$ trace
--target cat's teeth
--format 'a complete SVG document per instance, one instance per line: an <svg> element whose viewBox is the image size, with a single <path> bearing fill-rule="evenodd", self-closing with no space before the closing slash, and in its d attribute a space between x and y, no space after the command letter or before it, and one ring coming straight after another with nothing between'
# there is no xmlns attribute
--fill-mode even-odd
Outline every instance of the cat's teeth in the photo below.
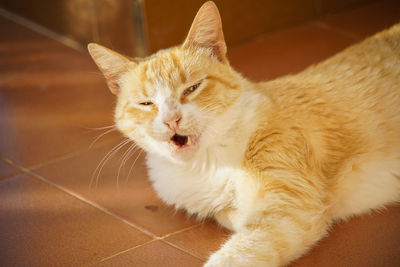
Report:
<svg viewBox="0 0 400 267"><path fill-rule="evenodd" d="M176 145L173 141L172 143L173 147L177 150L181 147L177 145Z"/></svg>
<svg viewBox="0 0 400 267"><path fill-rule="evenodd" d="M190 146L192 143L191 137L190 136L186 137L188 138L187 141L186 146Z"/></svg>

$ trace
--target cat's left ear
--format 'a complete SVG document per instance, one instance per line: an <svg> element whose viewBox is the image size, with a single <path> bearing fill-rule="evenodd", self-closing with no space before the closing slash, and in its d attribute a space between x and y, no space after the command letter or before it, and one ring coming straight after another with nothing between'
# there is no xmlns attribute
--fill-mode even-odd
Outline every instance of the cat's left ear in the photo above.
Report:
<svg viewBox="0 0 400 267"><path fill-rule="evenodd" d="M194 47L198 47L207 48L211 49L213 55L217 57L222 62L226 61L226 54L227 50L222 29L222 25L220 15L217 7L212 1L208 1L202 5L197 14L191 26L190 30L186 39L183 44L183 48Z"/></svg>
<svg viewBox="0 0 400 267"><path fill-rule="evenodd" d="M110 90L113 94L118 94L120 90L120 86L118 80L120 76L130 68L136 66L136 63L130 60L126 57L118 53L100 45L91 42L88 46L89 53L105 77L107 81L108 86Z"/></svg>

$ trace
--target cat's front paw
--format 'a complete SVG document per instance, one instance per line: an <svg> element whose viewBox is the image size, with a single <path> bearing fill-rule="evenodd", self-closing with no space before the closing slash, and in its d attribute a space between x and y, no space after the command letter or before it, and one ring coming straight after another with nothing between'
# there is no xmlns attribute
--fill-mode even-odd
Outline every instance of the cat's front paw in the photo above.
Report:
<svg viewBox="0 0 400 267"><path fill-rule="evenodd" d="M223 253L222 251L217 251L219 252L214 253L205 264L204 267L251 267L271 266L263 262L259 262L255 259L253 258L249 258L248 256L236 254L237 255Z"/></svg>
<svg viewBox="0 0 400 267"><path fill-rule="evenodd" d="M236 266L232 260L232 258L227 256L221 255L217 254L219 253L214 253L209 259L204 266L205 267L221 267Z"/></svg>
<svg viewBox="0 0 400 267"><path fill-rule="evenodd" d="M210 259L205 263L204 267L274 267L279 266L268 261L263 257L257 257L249 253L244 254L236 251L225 251L225 249L222 249L211 255Z"/></svg>

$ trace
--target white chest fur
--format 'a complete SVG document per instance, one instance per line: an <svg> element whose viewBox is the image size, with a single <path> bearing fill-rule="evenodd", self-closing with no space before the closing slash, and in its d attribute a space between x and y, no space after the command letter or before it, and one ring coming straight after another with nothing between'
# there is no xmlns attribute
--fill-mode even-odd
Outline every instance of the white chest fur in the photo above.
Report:
<svg viewBox="0 0 400 267"><path fill-rule="evenodd" d="M168 205L173 205L177 208L183 208L192 214L196 214L201 218L211 215L219 211L232 204L234 198L236 183L240 176L240 170L230 167L222 167L204 170L194 169L188 166L182 166L174 164L155 155L149 154L147 158L150 178L157 193Z"/></svg>

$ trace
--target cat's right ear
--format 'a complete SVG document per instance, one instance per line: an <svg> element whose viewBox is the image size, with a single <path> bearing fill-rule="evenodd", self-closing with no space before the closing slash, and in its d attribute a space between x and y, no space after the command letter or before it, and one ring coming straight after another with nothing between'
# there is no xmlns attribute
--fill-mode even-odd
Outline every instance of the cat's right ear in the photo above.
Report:
<svg viewBox="0 0 400 267"><path fill-rule="evenodd" d="M184 48L193 47L200 47L207 48L211 50L213 55L222 62L226 61L226 55L227 49L222 29L222 25L220 15L217 7L214 2L208 1L202 5L195 17L185 41L184 40L183 46Z"/></svg>
<svg viewBox="0 0 400 267"><path fill-rule="evenodd" d="M120 90L120 86L118 80L120 76L130 68L137 64L126 57L118 53L100 45L91 42L88 46L88 50L90 54L94 61L105 77L107 81L108 86L110 90L113 94L118 94Z"/></svg>

